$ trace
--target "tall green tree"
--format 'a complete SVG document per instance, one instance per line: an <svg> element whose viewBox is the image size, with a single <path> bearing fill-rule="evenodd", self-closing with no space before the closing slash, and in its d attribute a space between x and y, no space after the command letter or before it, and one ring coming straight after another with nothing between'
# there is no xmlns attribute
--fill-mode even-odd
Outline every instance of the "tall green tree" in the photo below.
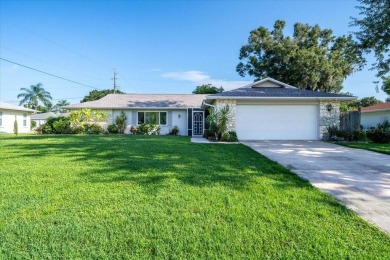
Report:
<svg viewBox="0 0 390 260"><path fill-rule="evenodd" d="M36 109L38 106L39 101L40 101L45 104L45 103L49 103L53 99L52 98L49 92L44 89L42 84L38 82L38 84L30 86L30 89L26 88L22 88L19 90L23 91L22 93L18 94L17 99L22 98L21 102L20 100L20 105L27 103L28 103L29 107Z"/></svg>
<svg viewBox="0 0 390 260"><path fill-rule="evenodd" d="M390 0L358 0L362 4L357 7L360 11L361 18L352 18L351 25L359 28L360 30L355 33L356 36L360 42L360 47L368 52L374 52L376 60L375 64L373 64L372 69L377 69L377 76L382 79L382 90L390 95L390 88L386 87L385 81L390 79L389 72L390 74Z"/></svg>
<svg viewBox="0 0 390 260"><path fill-rule="evenodd" d="M225 90L222 87L218 88L217 87L212 85L213 84L202 84L204 85L197 86L195 90L191 93L196 94L214 94L223 92Z"/></svg>
<svg viewBox="0 0 390 260"><path fill-rule="evenodd" d="M114 90L112 89L108 89L104 90L96 90L90 91L88 95L85 96L81 102L93 101L96 100L100 99L109 94L113 94L114 92ZM118 94L123 94L125 93L118 90L116 90L115 93Z"/></svg>
<svg viewBox="0 0 390 260"><path fill-rule="evenodd" d="M373 96L369 97L365 97L359 100L353 100L345 102L342 102L340 106L340 110L341 112L352 111L356 110L361 107L366 107L377 104L382 103L384 102L382 101L377 99ZM349 94L351 93L347 93L345 94Z"/></svg>
<svg viewBox="0 0 390 260"><path fill-rule="evenodd" d="M236 66L236 71L242 76L248 75L253 76L258 80L266 77L270 77L304 89L319 91L339 93L342 88L344 79L355 71L361 69L365 61L362 54L362 50L358 48L351 35L346 36L334 37L331 29L321 29L318 25L312 26L307 24L297 23L294 26L294 32L292 37L284 35L283 31L286 25L285 21L277 20L272 31L262 26L257 29L251 31L248 40L248 44L242 46L240 52L239 59L242 61Z"/></svg>

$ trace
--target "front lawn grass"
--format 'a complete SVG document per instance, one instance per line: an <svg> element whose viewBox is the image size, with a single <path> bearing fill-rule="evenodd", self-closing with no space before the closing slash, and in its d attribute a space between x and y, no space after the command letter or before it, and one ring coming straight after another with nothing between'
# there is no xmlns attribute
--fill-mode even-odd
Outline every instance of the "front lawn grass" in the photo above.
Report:
<svg viewBox="0 0 390 260"><path fill-rule="evenodd" d="M180 259L218 258L287 259L390 259L390 237L373 226L367 223L326 194L318 190L286 169L240 144L223 145L199 144L190 143L188 137L152 136L54 136L30 135L22 136L0 135L0 259L50 258L81 259L165 258Z"/></svg>
<svg viewBox="0 0 390 260"><path fill-rule="evenodd" d="M368 143L347 142L346 142L339 142L338 144L350 147L352 148L363 149L390 155L390 144L384 144L368 142Z"/></svg>

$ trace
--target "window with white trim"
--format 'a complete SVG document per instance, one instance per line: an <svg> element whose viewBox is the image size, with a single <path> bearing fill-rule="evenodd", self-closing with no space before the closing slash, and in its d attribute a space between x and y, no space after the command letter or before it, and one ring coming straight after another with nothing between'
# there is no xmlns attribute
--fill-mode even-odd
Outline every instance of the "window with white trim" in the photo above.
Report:
<svg viewBox="0 0 390 260"><path fill-rule="evenodd" d="M3 112L0 111L0 126L2 126L2 120Z"/></svg>
<svg viewBox="0 0 390 260"><path fill-rule="evenodd" d="M138 112L138 125L143 124L150 124L163 125L167 125L167 112Z"/></svg>
<svg viewBox="0 0 390 260"><path fill-rule="evenodd" d="M27 114L25 113L23 113L23 127L26 127L27 125Z"/></svg>

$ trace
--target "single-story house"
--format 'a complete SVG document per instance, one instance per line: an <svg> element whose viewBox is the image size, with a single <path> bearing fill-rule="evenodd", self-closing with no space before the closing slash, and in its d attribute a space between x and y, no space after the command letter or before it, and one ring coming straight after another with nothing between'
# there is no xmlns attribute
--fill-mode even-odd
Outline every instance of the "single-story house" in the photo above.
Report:
<svg viewBox="0 0 390 260"><path fill-rule="evenodd" d="M361 124L365 130L366 129L372 127L376 127L379 123L383 123L387 119L390 123L390 101L385 103L376 104L371 106L361 108Z"/></svg>
<svg viewBox="0 0 390 260"><path fill-rule="evenodd" d="M35 112L35 110L12 104L4 102L0 102L0 133L13 133L14 127L14 122L16 118L18 125L18 133L25 133L30 132L30 125L31 117L30 119L31 114Z"/></svg>
<svg viewBox="0 0 390 260"><path fill-rule="evenodd" d="M109 115L108 123L113 123L116 118L123 110L127 116L126 133L129 133L130 126L137 126L143 123L158 123L161 127L161 134L167 134L172 127L178 126L180 135L195 136L202 136L205 128L205 108L214 107L218 109L228 104L231 112L231 119L228 126L229 130L236 131L240 140L317 140L323 138L327 131L326 127L332 125L339 126L339 110L340 102L356 99L356 97L331 93L327 93L300 89L270 78L266 78L237 89L212 95L178 94L110 94L99 100L66 106L64 108L71 110L86 108L105 110Z"/></svg>
<svg viewBox="0 0 390 260"><path fill-rule="evenodd" d="M39 113L31 115L31 120L36 122L36 127L40 127L41 125L45 124L48 118L51 117L65 116L65 117L69 115L71 113L61 113L48 112L44 113Z"/></svg>

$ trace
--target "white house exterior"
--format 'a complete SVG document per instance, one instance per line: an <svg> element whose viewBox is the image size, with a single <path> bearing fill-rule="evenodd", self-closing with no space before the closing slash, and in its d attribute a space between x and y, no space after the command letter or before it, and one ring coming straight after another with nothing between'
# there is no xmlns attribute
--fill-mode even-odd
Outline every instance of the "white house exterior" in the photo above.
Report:
<svg viewBox="0 0 390 260"><path fill-rule="evenodd" d="M366 129L372 127L376 127L379 123L383 123L386 119L390 122L390 102L385 102L387 103L383 103L374 105L367 107L361 108L361 124L365 130Z"/></svg>
<svg viewBox="0 0 390 260"><path fill-rule="evenodd" d="M155 121L157 118L157 124L161 126L160 134L168 134L173 127L177 126L179 130L179 135L202 136L204 128L204 110L201 108L202 102L206 95L200 94L199 95L193 94L110 94L98 100L87 102L66 106L64 108L71 110L87 108L105 111L108 115L107 124L112 124L119 115L124 112L126 116L126 122L125 133L130 133L130 126L138 127L142 123L156 123ZM198 118L198 121L192 119Z"/></svg>
<svg viewBox="0 0 390 260"><path fill-rule="evenodd" d="M30 132L31 118L31 114L36 111L24 107L11 104L3 102L0 102L0 133L13 133L14 127L14 122L16 118L18 125L18 133L25 133Z"/></svg>
<svg viewBox="0 0 390 260"><path fill-rule="evenodd" d="M123 111L127 116L125 133L129 133L130 126L138 127L141 123L148 123L148 118L158 117L161 128L160 134L166 134L175 126L179 127L179 135L196 136L202 136L205 128L205 110L209 107L214 107L218 109L226 105L230 106L231 116L229 130L237 132L239 140L318 140L324 138L327 132L326 127L332 125L339 126L339 113L340 102L356 99L356 97L331 93L326 93L299 89L271 78L267 78L237 89L210 95L180 94L110 94L99 100L72 105L64 107L69 110L87 108L107 111L109 124L115 122L115 118Z"/></svg>
<svg viewBox="0 0 390 260"><path fill-rule="evenodd" d="M339 127L339 119L340 113L339 109L341 101L353 100L357 98L351 96L305 90L299 89L271 78L268 78L255 82L241 88L207 96L204 105L206 106L210 105L219 108L228 104L232 112L232 119L228 129L236 132L239 140L318 140L324 138L327 133L327 126L334 125Z"/></svg>

